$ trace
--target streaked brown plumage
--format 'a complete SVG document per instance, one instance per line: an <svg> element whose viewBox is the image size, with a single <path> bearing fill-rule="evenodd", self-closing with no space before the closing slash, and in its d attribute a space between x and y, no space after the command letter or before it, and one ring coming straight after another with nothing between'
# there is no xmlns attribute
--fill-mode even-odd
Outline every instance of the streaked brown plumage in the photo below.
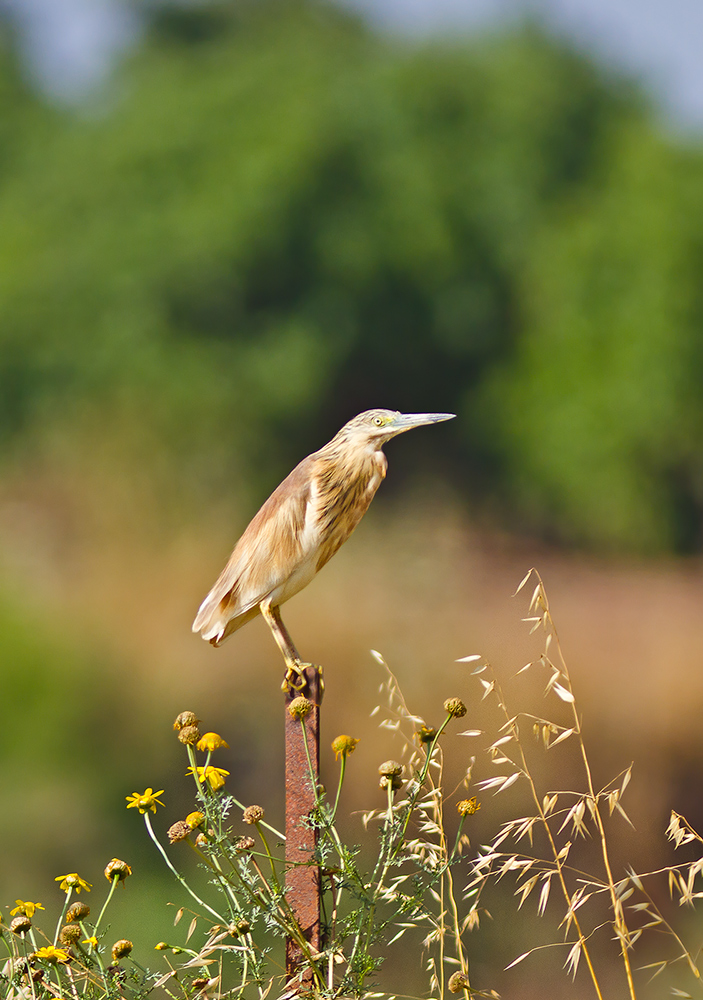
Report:
<svg viewBox="0 0 703 1000"><path fill-rule="evenodd" d="M226 566L199 610L192 629L215 646L259 613L265 617L286 661L288 677L301 672L301 660L280 617L279 606L303 588L336 552L361 520L386 473L387 461L381 447L394 436L412 428L453 418L453 414L402 414L382 408L361 413L346 424L328 444L302 461L268 498L239 539Z"/></svg>

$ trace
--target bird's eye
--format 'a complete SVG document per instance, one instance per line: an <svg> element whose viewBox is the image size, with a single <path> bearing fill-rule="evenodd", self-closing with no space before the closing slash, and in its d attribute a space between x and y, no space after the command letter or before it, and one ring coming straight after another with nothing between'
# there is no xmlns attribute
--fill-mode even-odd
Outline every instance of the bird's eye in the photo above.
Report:
<svg viewBox="0 0 703 1000"><path fill-rule="evenodd" d="M383 420L380 416L376 416L373 421L375 425L379 427L383 425Z"/></svg>

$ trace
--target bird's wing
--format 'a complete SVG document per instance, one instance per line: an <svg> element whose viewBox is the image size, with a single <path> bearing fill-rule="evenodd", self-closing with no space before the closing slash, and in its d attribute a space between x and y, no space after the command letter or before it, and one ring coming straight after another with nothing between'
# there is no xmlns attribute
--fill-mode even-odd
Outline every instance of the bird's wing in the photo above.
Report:
<svg viewBox="0 0 703 1000"><path fill-rule="evenodd" d="M237 543L225 568L200 607L192 627L194 632L201 632L203 638L216 644L257 613L259 604L297 568L303 556L302 537L311 500L312 461L308 457L300 463L270 496L252 520ZM233 619L241 619L235 626Z"/></svg>

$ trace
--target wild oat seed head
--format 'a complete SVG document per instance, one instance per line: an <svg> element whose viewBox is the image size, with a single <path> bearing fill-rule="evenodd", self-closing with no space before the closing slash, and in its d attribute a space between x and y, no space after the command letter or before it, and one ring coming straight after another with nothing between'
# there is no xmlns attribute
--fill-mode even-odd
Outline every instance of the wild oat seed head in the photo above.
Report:
<svg viewBox="0 0 703 1000"><path fill-rule="evenodd" d="M378 773L383 777L401 777L405 766L394 760L390 759L381 764L378 769Z"/></svg>
<svg viewBox="0 0 703 1000"><path fill-rule="evenodd" d="M126 939L119 939L112 947L112 956L114 961L116 962L129 955L133 948L133 943Z"/></svg>
<svg viewBox="0 0 703 1000"><path fill-rule="evenodd" d="M470 989L470 982L467 976L462 972L456 971L458 972L453 973L448 982L448 988L451 993L458 993L465 989Z"/></svg>
<svg viewBox="0 0 703 1000"><path fill-rule="evenodd" d="M24 915L20 915L13 919L10 924L10 929L14 934L23 935L31 928L32 924L30 919Z"/></svg>
<svg viewBox="0 0 703 1000"><path fill-rule="evenodd" d="M59 935L59 939L61 943L70 946L75 945L82 938L82 931L79 925L75 923L70 923L61 928Z"/></svg>
<svg viewBox="0 0 703 1000"><path fill-rule="evenodd" d="M115 878L121 882L132 874L131 867L123 861L114 857L108 864L104 871L105 876L108 881L112 882Z"/></svg>
<svg viewBox="0 0 703 1000"><path fill-rule="evenodd" d="M228 748L229 747L228 743L217 734L211 732L203 735L197 743L197 749L201 751L206 751L211 752L222 747Z"/></svg>
<svg viewBox="0 0 703 1000"><path fill-rule="evenodd" d="M359 742L359 738L354 738L347 735L340 735L332 741L331 747L335 755L337 761L340 757L344 759L354 752L356 747Z"/></svg>
<svg viewBox="0 0 703 1000"><path fill-rule="evenodd" d="M189 726L197 726L200 721L193 712L188 711L184 711L177 716L173 724L173 729L177 731Z"/></svg>
<svg viewBox="0 0 703 1000"><path fill-rule="evenodd" d="M458 698L449 698L444 703L444 709L452 718L460 718L466 715L467 709L462 700Z"/></svg>
<svg viewBox="0 0 703 1000"><path fill-rule="evenodd" d="M179 820L168 829L167 834L170 843L173 844L187 839L191 832L191 828L186 821Z"/></svg>
<svg viewBox="0 0 703 1000"><path fill-rule="evenodd" d="M87 917L90 913L90 906L85 903L80 901L76 901L70 905L65 916L66 923L75 922L79 922Z"/></svg>
<svg viewBox="0 0 703 1000"><path fill-rule="evenodd" d="M200 733L198 727L194 725L182 727L178 732L177 737L180 742L186 745L196 745L200 739Z"/></svg>
<svg viewBox="0 0 703 1000"><path fill-rule="evenodd" d="M291 717L301 719L305 718L313 709L313 705L310 700L302 696L298 696L291 701L288 707L288 711Z"/></svg>
<svg viewBox="0 0 703 1000"><path fill-rule="evenodd" d="M462 800L457 803L457 810L460 816L465 816L474 814L481 808L481 804L477 800L475 796L474 796L469 799Z"/></svg>
<svg viewBox="0 0 703 1000"><path fill-rule="evenodd" d="M244 810L243 815L243 821L250 825L258 824L264 817L264 811L262 807L257 805L251 805Z"/></svg>
<svg viewBox="0 0 703 1000"><path fill-rule="evenodd" d="M205 815L199 811L193 811L186 817L185 821L191 829L195 829L201 826L205 821Z"/></svg>

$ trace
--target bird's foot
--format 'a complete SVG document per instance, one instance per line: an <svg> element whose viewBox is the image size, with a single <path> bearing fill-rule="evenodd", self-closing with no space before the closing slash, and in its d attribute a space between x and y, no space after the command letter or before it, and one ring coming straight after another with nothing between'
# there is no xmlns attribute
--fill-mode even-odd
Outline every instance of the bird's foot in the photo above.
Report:
<svg viewBox="0 0 703 1000"><path fill-rule="evenodd" d="M320 700L324 691L323 671L321 666L298 660L290 661L280 690L298 695L310 693L311 677L309 671L317 675L317 684Z"/></svg>

